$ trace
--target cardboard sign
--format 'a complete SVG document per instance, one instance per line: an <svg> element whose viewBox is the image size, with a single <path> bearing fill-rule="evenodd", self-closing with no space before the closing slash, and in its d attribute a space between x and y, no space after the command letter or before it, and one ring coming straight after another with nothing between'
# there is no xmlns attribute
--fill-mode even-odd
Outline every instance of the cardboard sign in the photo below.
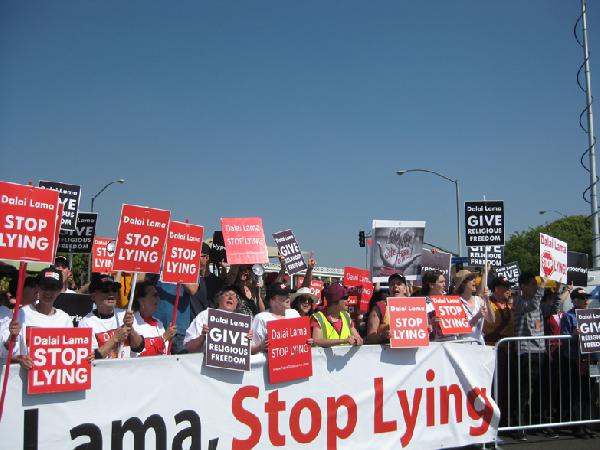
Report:
<svg viewBox="0 0 600 450"><path fill-rule="evenodd" d="M261 217L253 218L221 218L221 225L225 244L227 261L230 265L237 264L263 264L268 262L268 254Z"/></svg>
<svg viewBox="0 0 600 450"><path fill-rule="evenodd" d="M587 286L589 262L588 261L588 254L569 251L567 253L567 285L572 283L576 286Z"/></svg>
<svg viewBox="0 0 600 450"><path fill-rule="evenodd" d="M113 271L119 271L159 273L170 217L169 211L138 206L123 204L115 252L113 260Z"/></svg>
<svg viewBox="0 0 600 450"><path fill-rule="evenodd" d="M433 252L427 249L423 249L422 251L420 276L422 277L428 271L441 271L446 281L446 291L450 278L450 270L452 258L452 254L439 251ZM421 285L421 281L419 280L414 284Z"/></svg>
<svg viewBox="0 0 600 450"><path fill-rule="evenodd" d="M459 296L430 296L435 309L435 316L440 319L439 325L443 335L462 334L469 334L472 332L472 328L469 324L463 305Z"/></svg>
<svg viewBox="0 0 600 450"><path fill-rule="evenodd" d="M209 308L208 319L209 332L206 339L205 362L207 366L242 371L250 371L250 340L246 337L251 328L251 317L247 315L243 314L228 312L223 310Z"/></svg>
<svg viewBox="0 0 600 450"><path fill-rule="evenodd" d="M311 279L311 282L309 287L311 294L315 295L320 301L314 305L319 306L323 303L322 296L322 292L324 288L324 283L320 280ZM304 280L304 276L299 276L297 280L297 288L301 287Z"/></svg>
<svg viewBox="0 0 600 450"><path fill-rule="evenodd" d="M91 253L92 251L94 237L97 220L97 213L79 212L77 219L77 225L74 231L60 230L58 251L68 253Z"/></svg>
<svg viewBox="0 0 600 450"><path fill-rule="evenodd" d="M425 221L407 221L373 220L373 244L371 248L371 269L373 282L386 282L390 275L397 273L404 275L407 280L416 280L420 277L419 272L421 264L421 257L424 239Z"/></svg>
<svg viewBox="0 0 600 450"><path fill-rule="evenodd" d="M267 322L267 329L269 345L268 350L269 383L277 383L306 378L312 376L312 357L311 348L307 341L311 338L310 329L310 321L309 317L298 317L300 318L276 320Z"/></svg>
<svg viewBox="0 0 600 450"><path fill-rule="evenodd" d="M486 251L487 249L487 259L491 267L497 268L503 266L503 246L497 245L499 246L474 246L468 248L469 266L478 266L485 267Z"/></svg>
<svg viewBox="0 0 600 450"><path fill-rule="evenodd" d="M76 391L91 389L91 364L87 358L91 352L92 344L92 328L31 328L29 334L29 354L33 361L34 367L28 371L28 394L39 394Z"/></svg>
<svg viewBox="0 0 600 450"><path fill-rule="evenodd" d="M68 230L75 231L78 220L78 214L81 192L81 186L57 182L43 181L39 181L39 187L53 190L58 192L60 200L63 205L60 230Z"/></svg>
<svg viewBox="0 0 600 450"><path fill-rule="evenodd" d="M600 352L600 309L576 309L577 325L580 332L579 339L580 353L595 353Z"/></svg>
<svg viewBox="0 0 600 450"><path fill-rule="evenodd" d="M465 202L465 216L466 246L500 245L504 245L504 205L503 201L474 201L470 202Z"/></svg>
<svg viewBox="0 0 600 450"><path fill-rule="evenodd" d="M567 279L567 244L560 240L546 234L540 233L540 277L547 277L552 280L565 283Z"/></svg>
<svg viewBox="0 0 600 450"><path fill-rule="evenodd" d="M284 262L287 273L290 275L306 270L307 266L305 262L296 239L292 231L290 230L285 230L280 232L272 234L272 236L278 248L280 255L284 258Z"/></svg>
<svg viewBox="0 0 600 450"><path fill-rule="evenodd" d="M513 262L502 267L496 269L496 276L505 278L511 283L511 287L514 289L519 287L518 279L521 274L520 268L517 262Z"/></svg>
<svg viewBox="0 0 600 450"><path fill-rule="evenodd" d="M390 332L390 348L418 347L429 346L429 341L428 320L426 308L426 301L425 297L409 297L405 298L395 297L389 297L387 301Z"/></svg>
<svg viewBox="0 0 600 450"><path fill-rule="evenodd" d="M112 272L112 265L116 240L111 238L96 238L95 236L92 249L92 271L100 273L108 273Z"/></svg>
<svg viewBox="0 0 600 450"><path fill-rule="evenodd" d="M56 243L59 202L59 195L56 191L5 182L0 182L0 259L28 262L32 261L53 264L57 241Z"/></svg>
<svg viewBox="0 0 600 450"><path fill-rule="evenodd" d="M164 260L161 273L161 281L167 283L198 283L200 258L202 246L203 232L204 227L181 222L171 221L169 227Z"/></svg>
<svg viewBox="0 0 600 450"><path fill-rule="evenodd" d="M209 261L214 264L219 264L224 261L226 261L226 252L224 240L222 231L214 231L213 235L212 244L209 255Z"/></svg>

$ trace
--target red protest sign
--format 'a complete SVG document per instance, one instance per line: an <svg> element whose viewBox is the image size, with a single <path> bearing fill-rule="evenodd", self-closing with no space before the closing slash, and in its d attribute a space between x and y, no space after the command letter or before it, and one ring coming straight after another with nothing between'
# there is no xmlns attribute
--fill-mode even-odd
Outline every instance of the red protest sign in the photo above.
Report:
<svg viewBox="0 0 600 450"><path fill-rule="evenodd" d="M315 280L311 279L311 282L309 287L311 294L316 295L319 300L316 306L319 306L322 302L322 293L324 286L323 281L319 280ZM297 280L297 285L298 287L302 286L305 277L299 276Z"/></svg>
<svg viewBox="0 0 600 450"><path fill-rule="evenodd" d="M344 273L343 286L361 286L362 284L361 278L364 272L362 269L351 267L344 267Z"/></svg>
<svg viewBox="0 0 600 450"><path fill-rule="evenodd" d="M221 218L221 224L223 236L225 244L227 260L228 264L262 264L268 262L268 254L262 221L259 216L254 218Z"/></svg>
<svg viewBox="0 0 600 450"><path fill-rule="evenodd" d="M167 283L198 283L199 268L202 245L203 233L203 227L181 222L171 221L169 227L166 244L165 255L161 275L161 281Z"/></svg>
<svg viewBox="0 0 600 450"><path fill-rule="evenodd" d="M75 391L91 389L91 364L88 360L92 345L92 328L28 328L30 354L34 365L28 372L28 394L37 394Z"/></svg>
<svg viewBox="0 0 600 450"><path fill-rule="evenodd" d="M284 319L267 322L268 343L269 383L277 383L305 378L312 376L312 360L311 347L306 343L310 337L310 321L309 317L300 317L292 319Z"/></svg>
<svg viewBox="0 0 600 450"><path fill-rule="evenodd" d="M387 299L389 323L390 327L390 347L395 348L429 346L429 341L428 321L426 309L426 299L423 297L415 297L405 298L395 297Z"/></svg>
<svg viewBox="0 0 600 450"><path fill-rule="evenodd" d="M160 269L164 246L167 234L170 216L170 211L124 204L122 210L113 263L113 271L159 273Z"/></svg>
<svg viewBox="0 0 600 450"><path fill-rule="evenodd" d="M54 262L55 249L57 245L57 222L60 227L60 215L57 220L59 205L59 195L57 191L5 182L0 182L0 259L5 259L19 261L36 261L50 264Z"/></svg>
<svg viewBox="0 0 600 450"><path fill-rule="evenodd" d="M466 334L472 332L472 327L469 325L463 305L459 296L432 296L431 299L435 309L435 316L440 319L439 324L442 334L446 335L457 334Z"/></svg>
<svg viewBox="0 0 600 450"><path fill-rule="evenodd" d="M94 237L92 252L92 271L100 273L110 273L112 270L112 265L113 261L115 240L111 238L102 238Z"/></svg>
<svg viewBox="0 0 600 450"><path fill-rule="evenodd" d="M356 288L350 290L349 295L349 305L352 306L359 304L359 311L366 312L368 309L368 305L373 293L373 285L370 278L370 271L351 267L344 267L344 276L343 285Z"/></svg>

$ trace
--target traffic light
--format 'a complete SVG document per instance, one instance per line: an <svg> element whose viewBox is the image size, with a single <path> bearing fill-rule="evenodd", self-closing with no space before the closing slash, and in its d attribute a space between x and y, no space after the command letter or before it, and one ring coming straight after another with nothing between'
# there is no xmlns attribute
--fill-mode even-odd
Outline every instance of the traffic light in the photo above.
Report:
<svg viewBox="0 0 600 450"><path fill-rule="evenodd" d="M361 247L365 247L365 231L359 231L359 246Z"/></svg>

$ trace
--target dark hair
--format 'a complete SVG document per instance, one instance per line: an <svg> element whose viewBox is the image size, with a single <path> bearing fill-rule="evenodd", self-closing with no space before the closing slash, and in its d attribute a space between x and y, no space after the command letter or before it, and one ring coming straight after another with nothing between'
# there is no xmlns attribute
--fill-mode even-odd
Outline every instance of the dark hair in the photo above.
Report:
<svg viewBox="0 0 600 450"><path fill-rule="evenodd" d="M388 292L384 291L375 291L372 296L369 303L367 318L371 311L379 301L386 301L389 296Z"/></svg>
<svg viewBox="0 0 600 450"><path fill-rule="evenodd" d="M388 285L390 284L392 280L396 279L400 280L400 282L406 285L407 283L406 277L398 273L395 273L388 277Z"/></svg>
<svg viewBox="0 0 600 450"><path fill-rule="evenodd" d="M459 286L455 286L456 293L460 295L464 293L465 286L467 282L474 280L477 278L478 274L474 273L471 273L463 279Z"/></svg>
<svg viewBox="0 0 600 450"><path fill-rule="evenodd" d="M139 303L139 298L147 296L147 287L155 287L153 283L145 281L136 284L134 294L134 298L132 304L132 309L135 311L139 311L140 304Z"/></svg>
<svg viewBox="0 0 600 450"><path fill-rule="evenodd" d="M430 285L438 281L439 276L444 275L442 271L436 270L426 271L422 276L422 284L421 295L429 296L431 288Z"/></svg>
<svg viewBox="0 0 600 450"><path fill-rule="evenodd" d="M531 280L535 279L535 275L531 272L523 272L519 277L518 281L520 286L528 284L532 281Z"/></svg>

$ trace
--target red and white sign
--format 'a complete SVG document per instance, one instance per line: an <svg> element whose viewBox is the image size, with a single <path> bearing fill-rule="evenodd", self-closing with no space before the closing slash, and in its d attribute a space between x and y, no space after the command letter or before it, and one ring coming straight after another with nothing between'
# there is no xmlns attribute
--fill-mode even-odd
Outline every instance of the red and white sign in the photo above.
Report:
<svg viewBox="0 0 600 450"><path fill-rule="evenodd" d="M4 259L27 262L32 261L53 264L58 238L57 221L60 228L59 202L59 195L57 191L5 182L0 182L0 259Z"/></svg>
<svg viewBox="0 0 600 450"><path fill-rule="evenodd" d="M469 324L462 302L459 296L432 296L431 299L435 309L435 317L440 318L439 325L440 329L443 335L460 334L467 334L472 332L472 328Z"/></svg>
<svg viewBox="0 0 600 450"><path fill-rule="evenodd" d="M350 300L349 304L354 305L358 303L360 312L367 312L369 303L373 293L373 285L370 276L370 271L352 267L344 267L344 276L343 285L350 287L357 287L350 290L349 300Z"/></svg>
<svg viewBox="0 0 600 450"><path fill-rule="evenodd" d="M390 329L390 347L394 348L413 347L421 347L429 345L429 339L428 322L425 297L411 297L403 298L397 297L387 298L389 323Z"/></svg>
<svg viewBox="0 0 600 450"><path fill-rule="evenodd" d="M567 243L546 234L540 233L540 276L545 277L558 282L566 283L567 277Z"/></svg>
<svg viewBox="0 0 600 450"><path fill-rule="evenodd" d="M311 294L315 295L320 300L314 305L319 307L322 302L322 292L324 288L324 281L311 279L310 287L309 287ZM297 280L297 285L298 287L302 286L305 277L299 276Z"/></svg>
<svg viewBox="0 0 600 450"><path fill-rule="evenodd" d="M112 272L112 268L114 252L115 239L109 238L102 238L94 237L92 252L92 271L100 273L108 273Z"/></svg>
<svg viewBox="0 0 600 450"><path fill-rule="evenodd" d="M169 224L170 215L169 211L138 206L123 204L113 263L113 271L159 273Z"/></svg>
<svg viewBox="0 0 600 450"><path fill-rule="evenodd" d="M260 217L252 218L221 218L221 224L223 236L225 244L227 260L228 264L263 264L268 262L268 254L262 221Z"/></svg>
<svg viewBox="0 0 600 450"><path fill-rule="evenodd" d="M161 275L161 281L167 283L198 283L199 268L202 245L203 233L203 227L181 222L171 221L169 227L164 260Z"/></svg>
<svg viewBox="0 0 600 450"><path fill-rule="evenodd" d="M311 346L306 342L311 338L310 331L310 321L309 317L298 317L300 318L275 320L267 322L268 348L269 382L276 383L306 378L312 376L312 357Z"/></svg>
<svg viewBox="0 0 600 450"><path fill-rule="evenodd" d="M28 328L29 344L29 354L33 361L34 367L28 371L28 394L39 394L85 390L91 388L91 364L88 360L92 346L92 328Z"/></svg>

